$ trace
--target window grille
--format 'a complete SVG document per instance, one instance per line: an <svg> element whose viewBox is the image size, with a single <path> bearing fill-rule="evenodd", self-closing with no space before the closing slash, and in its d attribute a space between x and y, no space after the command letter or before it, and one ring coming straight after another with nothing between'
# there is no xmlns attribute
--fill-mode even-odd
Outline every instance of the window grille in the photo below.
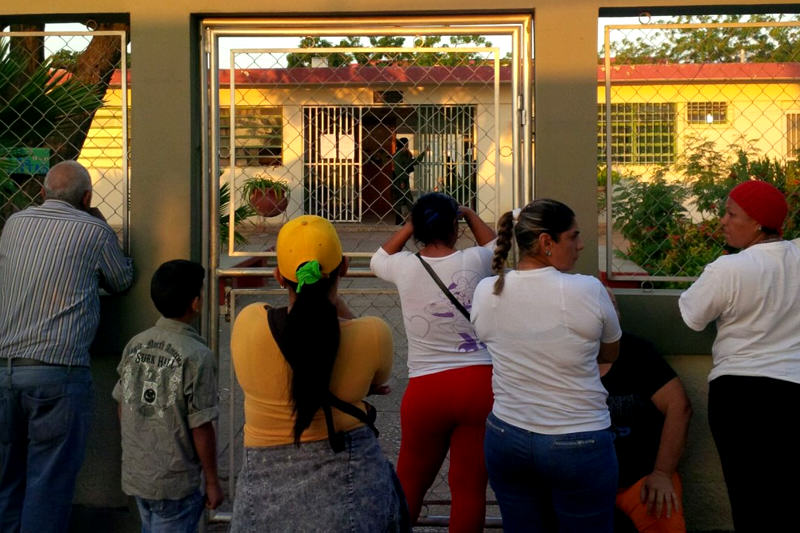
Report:
<svg viewBox="0 0 800 533"><path fill-rule="evenodd" d="M727 102L687 102L687 121L691 124L723 124L728 122L727 115Z"/></svg>
<svg viewBox="0 0 800 533"><path fill-rule="evenodd" d="M611 128L612 162L619 164L669 164L675 161L675 103L624 103L620 104L611 104ZM606 111L605 104L598 104L598 162L604 162L606 155Z"/></svg>
<svg viewBox="0 0 800 533"><path fill-rule="evenodd" d="M786 116L786 128L787 150L786 154L788 158L797 159L800 154L800 113L788 113Z"/></svg>
<svg viewBox="0 0 800 533"><path fill-rule="evenodd" d="M237 106L235 119L236 139L235 165L239 167L282 166L283 136L282 106ZM230 157L230 107L220 107L220 154L221 164L229 164L225 161Z"/></svg>

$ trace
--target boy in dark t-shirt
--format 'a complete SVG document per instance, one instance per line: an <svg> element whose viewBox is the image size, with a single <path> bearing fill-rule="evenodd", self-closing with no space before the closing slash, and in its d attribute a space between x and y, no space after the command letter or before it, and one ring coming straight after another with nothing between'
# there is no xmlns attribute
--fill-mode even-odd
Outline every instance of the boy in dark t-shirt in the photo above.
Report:
<svg viewBox="0 0 800 533"><path fill-rule="evenodd" d="M617 506L631 521L638 532L686 532L681 502L681 483L676 468L685 445L691 411L689 401L679 379L672 368L662 359L650 343L625 332L620 342L619 358L611 365L601 363L600 368L603 384L609 393L608 403L612 421L618 435L615 442L620 471ZM618 530L625 531L620 523Z"/></svg>

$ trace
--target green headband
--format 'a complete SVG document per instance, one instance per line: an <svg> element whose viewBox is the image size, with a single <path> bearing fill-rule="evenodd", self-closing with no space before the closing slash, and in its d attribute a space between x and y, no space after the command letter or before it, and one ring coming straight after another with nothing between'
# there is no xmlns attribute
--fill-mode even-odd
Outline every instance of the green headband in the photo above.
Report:
<svg viewBox="0 0 800 533"><path fill-rule="evenodd" d="M302 289L303 285L310 285L319 281L323 276L320 270L320 263L316 260L312 260L303 264L302 266L298 268L296 272L298 283L296 292L300 293Z"/></svg>

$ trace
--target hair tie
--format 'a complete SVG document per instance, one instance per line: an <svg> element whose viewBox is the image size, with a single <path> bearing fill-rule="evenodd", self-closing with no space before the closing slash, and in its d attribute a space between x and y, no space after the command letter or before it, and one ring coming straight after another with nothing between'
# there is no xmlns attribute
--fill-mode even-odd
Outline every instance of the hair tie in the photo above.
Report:
<svg viewBox="0 0 800 533"><path fill-rule="evenodd" d="M320 263L316 260L312 260L305 263L297 269L296 273L297 275L298 283L296 292L300 293L304 285L311 285L319 281L323 276L320 270Z"/></svg>
<svg viewBox="0 0 800 533"><path fill-rule="evenodd" d="M522 210L521 208L516 208L512 210L512 215L513 221L514 223L518 222L519 217Z"/></svg>

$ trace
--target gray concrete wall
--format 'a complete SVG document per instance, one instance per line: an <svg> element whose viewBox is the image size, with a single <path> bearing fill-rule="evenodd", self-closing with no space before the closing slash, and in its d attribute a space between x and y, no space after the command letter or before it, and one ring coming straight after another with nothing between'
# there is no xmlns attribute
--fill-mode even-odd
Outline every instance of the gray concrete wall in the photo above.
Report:
<svg viewBox="0 0 800 533"><path fill-rule="evenodd" d="M328 0L299 0L290 4L255 3L249 0L172 0L119 0L111 5L106 0L73 0L68 6L48 0L6 0L0 4L0 17L15 15L81 13L76 19L90 19L96 13L120 12L129 14L131 23L132 82L131 245L137 268L137 282L129 293L106 302L102 336L95 349L94 370L97 382L98 402L93 437L77 496L78 503L113 506L126 503L118 489L118 440L109 392L114 380L113 368L124 340L154 321L155 313L149 301L147 281L158 263L177 257L200 258L202 241L199 214L200 183L198 49L196 22L204 14L276 17L287 14L322 16L328 13L387 14L394 10L384 2L355 0L345 3ZM629 3L619 0L497 0L490 5L493 12L508 11L534 13L536 130L535 194L556 197L571 205L578 214L587 246L577 268L584 273L597 273L597 239L595 193L597 16L600 8L625 8ZM664 296L645 294L621 297L623 312L631 316L626 326L655 340L670 353L707 353L710 335L693 336L675 318L674 305ZM707 489L700 492L712 502L724 501L711 457L690 455L684 463L685 475ZM707 357L687 356L673 360L686 381L699 384L707 368ZM692 393L696 412L690 449L708 450L708 436L695 428L703 425L704 393L699 385ZM485 0L442 0L435 5L438 12L461 13L487 11ZM725 517L699 502L695 508L704 518L696 523L706 529L727 527ZM432 6L428 0L407 0L394 9L406 13L428 13ZM659 6L680 8L697 4L692 0L659 0ZM758 3L739 0L704 0L705 5L745 5ZM669 315L669 320L658 314L659 308Z"/></svg>

